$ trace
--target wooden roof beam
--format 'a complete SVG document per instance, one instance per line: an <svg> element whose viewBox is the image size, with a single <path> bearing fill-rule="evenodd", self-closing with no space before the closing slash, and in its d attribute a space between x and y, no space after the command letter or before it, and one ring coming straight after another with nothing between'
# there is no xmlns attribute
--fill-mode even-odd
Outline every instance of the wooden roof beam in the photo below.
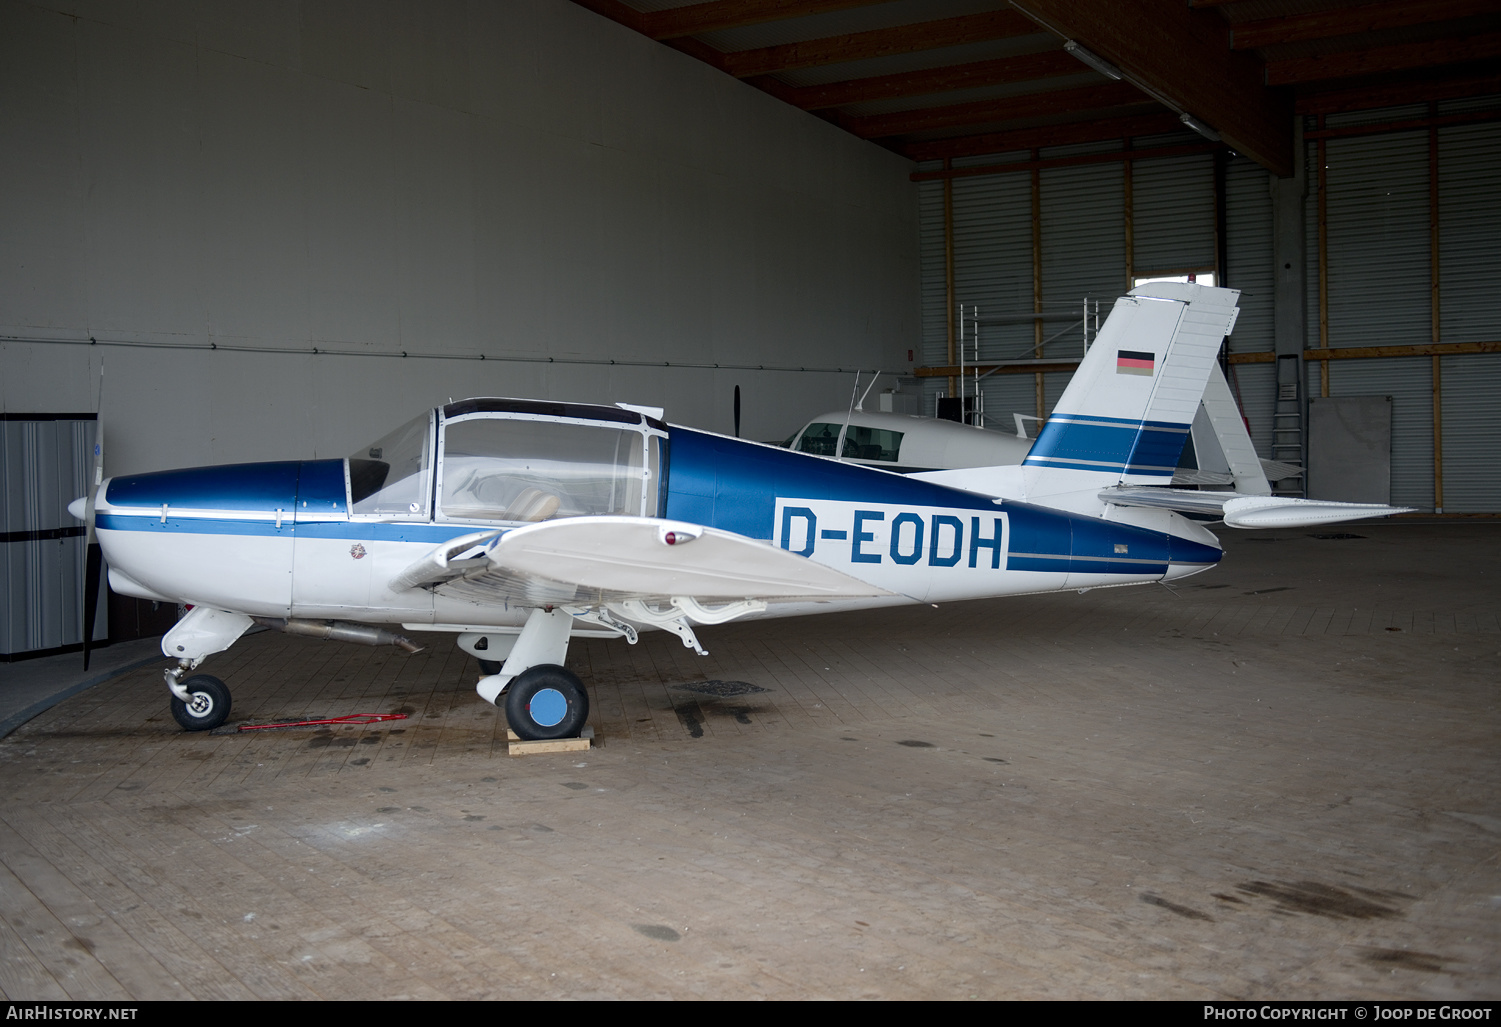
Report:
<svg viewBox="0 0 1501 1027"><path fill-rule="evenodd" d="M1441 65L1487 60L1501 56L1501 32L1491 32L1464 37L1393 45L1361 50L1331 53L1301 58L1267 62L1266 79L1270 86L1338 79L1363 75L1382 74Z"/></svg>
<svg viewBox="0 0 1501 1027"><path fill-rule="evenodd" d="M618 0L572 0L576 4L638 32L643 30L643 15Z"/></svg>
<svg viewBox="0 0 1501 1027"><path fill-rule="evenodd" d="M722 30L888 2L890 0L714 0L641 14L642 33L660 41Z"/></svg>
<svg viewBox="0 0 1501 1027"><path fill-rule="evenodd" d="M862 138L873 139L980 122L996 122L1097 111L1149 102L1135 87L1125 82L1110 82L1103 85L1022 95L940 107L918 109L863 117L837 116L837 123Z"/></svg>
<svg viewBox="0 0 1501 1027"><path fill-rule="evenodd" d="M1152 0L1013 0L1015 6L1055 33L1075 41L1122 70L1131 81L1176 111L1186 112L1215 129L1229 145L1280 176L1292 175L1294 165L1291 99L1267 88L1262 64L1250 54L1229 51L1228 26L1220 13Z"/></svg>
<svg viewBox="0 0 1501 1027"><path fill-rule="evenodd" d="M992 153L1008 153L1038 148L1169 133L1182 127L1174 114L1162 112L1113 118L1092 117L1084 121L907 143L902 149L905 156L918 161Z"/></svg>
<svg viewBox="0 0 1501 1027"><path fill-rule="evenodd" d="M1119 149L1103 152L1079 154L1057 157L1018 160L1000 164L920 171L909 174L910 181L918 182L1013 173L1017 171L1036 169L1040 170L1103 163L1158 159L1168 157L1210 153L1226 150L1224 144L1201 139L1197 142L1140 149Z"/></svg>
<svg viewBox="0 0 1501 1027"><path fill-rule="evenodd" d="M1013 11L1002 10L748 50L723 53L720 58L721 66L730 74L742 78L810 67L915 52L1000 38L1035 34L1038 30L1032 21Z"/></svg>
<svg viewBox="0 0 1501 1027"><path fill-rule="evenodd" d="M1326 114L1402 105L1417 102L1439 101L1501 92L1501 73L1493 72L1466 76L1446 76L1436 80L1410 75L1382 76L1379 85L1366 83L1331 89L1320 88L1296 100L1295 111L1299 114Z"/></svg>
<svg viewBox="0 0 1501 1027"><path fill-rule="evenodd" d="M1037 80L1079 73L1083 68L1077 60L1061 50L1034 54L805 87L787 86L757 77L746 81L775 93L787 102L807 111L867 101L933 94L963 89Z"/></svg>
<svg viewBox="0 0 1501 1027"><path fill-rule="evenodd" d="M1345 8L1246 22L1233 26L1231 32L1231 48L1237 50L1254 49L1280 44L1333 37L1440 22L1496 12L1496 0L1425 0L1421 4L1409 0L1385 0L1352 8Z"/></svg>

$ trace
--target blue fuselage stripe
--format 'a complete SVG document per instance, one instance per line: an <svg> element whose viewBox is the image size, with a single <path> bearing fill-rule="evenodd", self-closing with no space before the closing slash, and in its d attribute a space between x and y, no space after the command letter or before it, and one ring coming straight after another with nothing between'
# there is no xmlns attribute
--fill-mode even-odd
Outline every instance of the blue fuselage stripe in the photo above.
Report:
<svg viewBox="0 0 1501 1027"><path fill-rule="evenodd" d="M139 515L115 513L99 513L96 521L98 529L162 534L208 534L213 535L287 537L440 543L482 529L484 525L349 521L328 521L295 523L288 518L279 529L273 521L240 520L208 517L182 517L169 515L163 524L159 515Z"/></svg>
<svg viewBox="0 0 1501 1027"><path fill-rule="evenodd" d="M1171 476L1181 454L1189 428L1187 424L1142 421L1132 422L1114 418L1086 418L1081 415L1055 415L1044 427L1025 460L1029 465L1109 472Z"/></svg>

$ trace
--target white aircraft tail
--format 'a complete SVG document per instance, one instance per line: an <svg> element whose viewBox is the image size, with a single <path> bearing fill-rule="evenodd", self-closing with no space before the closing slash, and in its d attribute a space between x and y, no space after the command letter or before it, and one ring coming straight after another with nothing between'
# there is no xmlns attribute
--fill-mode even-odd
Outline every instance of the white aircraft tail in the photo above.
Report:
<svg viewBox="0 0 1501 1027"><path fill-rule="evenodd" d="M1242 528L1318 525L1405 512L1409 509L1373 504L1328 503L1273 495L1217 361L1220 346L1236 321L1238 291L1192 284L1151 283L1120 298L1020 467L1003 466L929 472L915 475L939 483L1073 512L1124 519L1173 533L1202 531L1183 519L1161 520L1170 512L1220 519L1228 526ZM1236 491L1185 491L1171 488L1175 470L1197 418L1203 453L1227 471Z"/></svg>
<svg viewBox="0 0 1501 1027"><path fill-rule="evenodd" d="M1169 485L1216 364L1219 348L1238 316L1238 291L1191 284L1151 283L1119 299L1023 463L1023 489L1029 500L1119 485Z"/></svg>

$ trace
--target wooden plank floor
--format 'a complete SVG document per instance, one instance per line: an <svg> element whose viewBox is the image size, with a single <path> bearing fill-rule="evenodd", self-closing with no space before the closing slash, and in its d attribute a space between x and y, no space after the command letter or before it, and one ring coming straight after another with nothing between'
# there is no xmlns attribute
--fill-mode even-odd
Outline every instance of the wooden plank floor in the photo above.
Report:
<svg viewBox="0 0 1501 1027"><path fill-rule="evenodd" d="M1179 586L1121 589L705 628L706 659L659 632L640 643L576 642L569 661L590 686L598 745L588 753L508 758L503 717L474 694L475 664L441 637L417 656L259 633L206 664L234 689L234 722L403 711L408 721L227 735L184 735L171 719L159 670L140 670L69 699L0 742L0 991L6 999L315 998L1501 998L1501 621L1501 524L1356 526L1354 540L1287 532L1230 535L1225 565Z"/></svg>

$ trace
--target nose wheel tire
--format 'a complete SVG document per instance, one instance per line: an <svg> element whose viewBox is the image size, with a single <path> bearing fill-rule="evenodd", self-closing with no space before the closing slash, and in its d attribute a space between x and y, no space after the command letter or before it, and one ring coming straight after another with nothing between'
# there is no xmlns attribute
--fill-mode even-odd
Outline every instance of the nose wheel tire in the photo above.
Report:
<svg viewBox="0 0 1501 1027"><path fill-rule="evenodd" d="M528 669L512 681L506 694L505 711L511 729L523 740L552 740L579 736L587 720L589 709L589 700L580 678L558 665L540 665Z"/></svg>
<svg viewBox="0 0 1501 1027"><path fill-rule="evenodd" d="M223 724L229 715L231 704L231 696L228 689L220 679L207 675L198 675L182 681L182 685L190 695L190 702L184 702L174 696L171 700L171 709L174 718L184 730L192 732L210 730Z"/></svg>

